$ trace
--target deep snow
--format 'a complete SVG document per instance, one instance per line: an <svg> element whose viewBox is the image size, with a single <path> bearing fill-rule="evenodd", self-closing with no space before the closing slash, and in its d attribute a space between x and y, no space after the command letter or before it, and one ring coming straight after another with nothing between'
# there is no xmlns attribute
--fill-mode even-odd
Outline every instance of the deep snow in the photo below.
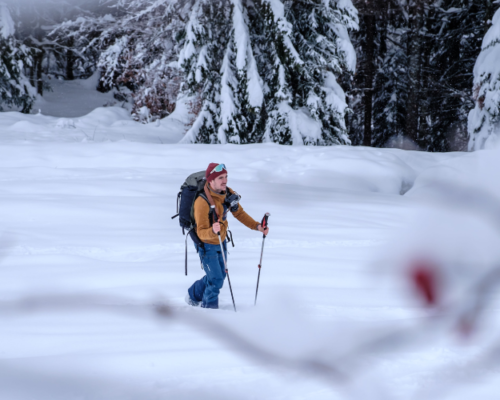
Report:
<svg viewBox="0 0 500 400"><path fill-rule="evenodd" d="M273 145L224 146L175 144L182 138L183 121L170 119L146 126L132 121L122 109L106 107L76 119L0 112L0 243L0 398L9 400L130 399L401 399L420 398L423 389L432 391L426 398L446 399L496 398L495 368L475 367L471 361L493 340L487 334L465 346L444 328L427 330L424 343L382 351L349 359L345 354L387 330L417 327L428 314L406 286L403 261L415 249L427 255L446 247L440 256L447 261L466 260L465 274L500 259L495 211L451 202L445 184L498 199L498 152L436 154L356 147L289 147ZM202 275L193 246L189 246L189 275L184 277L184 241L177 220L172 220L178 190L185 177L214 161L224 162L229 168L229 186L241 193L243 206L256 220L269 211L271 231L266 243L257 308L253 304L262 237L229 218L237 247L229 249L229 266L238 313L233 312L227 283L221 294L221 311L194 309L184 303L185 290ZM289 360L278 366L257 356L257 352L235 344L221 330L214 335L204 317L238 333L250 343ZM342 366L347 379L325 378L317 364L295 368L300 359ZM162 321L143 310L155 302L167 302L180 319ZM18 301L34 296L49 303L39 308L21 307ZM99 303L87 308L71 303L73 295L83 296L83 303ZM462 386L461 373L472 379L480 373L482 381ZM415 235L431 239L416 247Z"/></svg>

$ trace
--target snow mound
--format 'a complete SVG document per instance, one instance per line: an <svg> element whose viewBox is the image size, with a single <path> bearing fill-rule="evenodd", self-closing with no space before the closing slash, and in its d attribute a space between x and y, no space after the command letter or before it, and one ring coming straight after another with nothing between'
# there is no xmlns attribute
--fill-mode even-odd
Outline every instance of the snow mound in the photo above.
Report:
<svg viewBox="0 0 500 400"><path fill-rule="evenodd" d="M254 179L269 182L277 182L300 186L352 192L367 192L391 194L402 194L412 187L414 181L421 171L436 162L432 157L418 157L418 153L391 149L376 150L360 147L335 146L331 147L300 147L300 151L293 148L287 148L280 152L282 156L272 155L273 145L269 144L263 154L269 155L253 162L249 166L261 171ZM293 164L287 161L294 159Z"/></svg>
<svg viewBox="0 0 500 400"><path fill-rule="evenodd" d="M75 120L67 118L61 118L57 120L55 127L61 129L72 129L76 128L75 124Z"/></svg>
<svg viewBox="0 0 500 400"><path fill-rule="evenodd" d="M409 191L408 196L423 198L433 197L438 192L442 192L443 188L454 186L482 192L500 198L500 188L498 184L498 171L500 171L500 150L496 149L494 150L484 150L480 152L466 153L459 157L455 157L447 159L423 171L417 178L411 191Z"/></svg>
<svg viewBox="0 0 500 400"><path fill-rule="evenodd" d="M127 140L135 142L176 143L181 139L184 128L184 122L177 119L167 119L150 124L144 124L134 121L128 111L120 107L100 107L79 118L58 118L41 114L24 114L17 112L6 112L0 113L0 129L2 133L2 141L15 141L22 140L52 142L74 142L91 141L95 142Z"/></svg>
<svg viewBox="0 0 500 400"><path fill-rule="evenodd" d="M100 107L92 111L88 114L80 118L79 121L85 124L97 124L101 126L111 126L115 123L122 120L128 121L132 120L130 113L126 110L122 108L116 107Z"/></svg>

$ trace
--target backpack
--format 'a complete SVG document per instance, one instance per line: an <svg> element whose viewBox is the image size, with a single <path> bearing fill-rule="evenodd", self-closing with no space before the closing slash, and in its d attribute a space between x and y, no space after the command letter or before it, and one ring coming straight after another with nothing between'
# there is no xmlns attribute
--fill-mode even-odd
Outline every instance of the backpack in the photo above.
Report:
<svg viewBox="0 0 500 400"><path fill-rule="evenodd" d="M179 223L182 229L183 235L186 235L185 246L185 274L187 277L187 241L188 235L192 239L196 246L197 250L200 248L204 248L204 244L199 238L196 232L196 222L194 218L194 204L197 198L201 197L210 205L210 203L205 194L204 189L206 182L205 171L201 171L189 175L181 186L180 191L177 196L177 214L172 217L172 219L179 217ZM231 242L234 248L234 243L232 239L232 235L230 231L228 231L228 241Z"/></svg>
<svg viewBox="0 0 500 400"><path fill-rule="evenodd" d="M184 183L183 183L177 196L177 212L178 214L173 217L179 216L179 223L183 231L185 235L185 230L189 231L195 228L194 211L194 203L198 196L202 196L208 203L208 200L204 193L204 187L206 182L205 171L201 171L192 174L187 177Z"/></svg>

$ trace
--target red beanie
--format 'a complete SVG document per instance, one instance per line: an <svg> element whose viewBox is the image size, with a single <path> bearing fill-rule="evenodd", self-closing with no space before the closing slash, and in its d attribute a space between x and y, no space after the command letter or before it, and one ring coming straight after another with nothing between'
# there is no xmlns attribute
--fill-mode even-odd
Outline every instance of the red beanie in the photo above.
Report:
<svg viewBox="0 0 500 400"><path fill-rule="evenodd" d="M219 165L221 165L218 163L210 163L207 169L205 174L207 182L210 182L215 179L219 176L224 174L228 174L224 164L221 164L225 167L219 172L214 171L215 168Z"/></svg>

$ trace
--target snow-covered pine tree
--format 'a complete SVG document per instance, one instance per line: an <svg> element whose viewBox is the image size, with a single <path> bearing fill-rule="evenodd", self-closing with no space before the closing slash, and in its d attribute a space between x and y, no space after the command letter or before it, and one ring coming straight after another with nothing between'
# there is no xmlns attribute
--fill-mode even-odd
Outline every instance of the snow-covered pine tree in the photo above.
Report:
<svg viewBox="0 0 500 400"><path fill-rule="evenodd" d="M256 135L260 141L264 140L284 144L293 144L292 132L289 124L287 111L281 108L287 107L291 101L289 85L290 77L289 69L295 68L297 64L302 62L297 55L289 37L290 25L280 15L284 14L283 6L279 1L271 0L257 0L254 7L249 9L252 36L259 73L264 83L264 90L265 100L259 117L259 122L256 126ZM301 144L302 140L299 132L297 141Z"/></svg>
<svg viewBox="0 0 500 400"><path fill-rule="evenodd" d="M176 62L179 51L176 38L183 29L183 19L187 19L189 1L154 0L122 0L120 4L123 8L125 15L117 19L115 24L104 30L99 39L94 42L102 51L98 64L103 73L102 81L106 87L115 87L126 86L132 90L133 106L132 113L136 120L147 121L165 117L175 109L177 95L182 80L182 76Z"/></svg>
<svg viewBox="0 0 500 400"><path fill-rule="evenodd" d="M247 0L232 0L233 6L232 16L233 30L233 35L235 78L234 97L235 111L233 116L235 125L234 135L227 131L230 142L243 144L250 143L257 143L261 141L264 127L261 123L265 114L263 110L264 104L264 82L260 74L255 52L256 48L255 43L257 35L263 33L258 27L261 19L256 20L255 4Z"/></svg>
<svg viewBox="0 0 500 400"><path fill-rule="evenodd" d="M431 19L428 32L429 46L431 50L427 70L431 71L426 75L427 98L430 104L426 113L430 128L428 133L422 142L422 148L432 151L465 150L467 142L467 115L474 106L470 93L473 82L473 68L481 49L481 41L487 29L487 21L491 19L493 15L491 0L444 0L431 4Z"/></svg>
<svg viewBox="0 0 500 400"><path fill-rule="evenodd" d="M315 0L293 1L267 0L247 1L233 0L209 6L202 0L195 2L186 33L185 45L179 61L186 72L186 86L192 96L197 94L203 105L184 141L191 142L214 143L236 142L245 143L268 141L284 144L318 144L325 145L349 143L344 122L346 111L345 94L337 82L338 76L354 71L355 56L347 31L357 27L357 14L350 1L325 1ZM215 35L222 29L227 30L225 35Z"/></svg>
<svg viewBox="0 0 500 400"><path fill-rule="evenodd" d="M23 72L23 68L30 65L32 61L32 55L29 49L21 43L14 37L15 31L15 25L8 8L5 3L0 3L0 110L2 110L2 103L11 106L20 107L23 113L29 113L36 97L36 92Z"/></svg>
<svg viewBox="0 0 500 400"><path fill-rule="evenodd" d="M475 104L475 108L469 113L468 128L470 136L469 145L469 150L476 150L487 148L490 144L498 142L500 135L500 26L500 8L494 15L491 26L487 32L482 42L481 52L474 67L474 78L473 95Z"/></svg>
<svg viewBox="0 0 500 400"><path fill-rule="evenodd" d="M290 1L269 0L276 27L273 40L278 59L274 60L275 74L272 80L275 87L274 98L267 107L269 115L266 131L266 139L281 143L329 145L350 143L345 124L345 118L347 107L344 92L336 80L342 75L354 72L356 60L355 53L349 38L348 29L357 29L357 13L350 0L346 1L331 1L312 0Z"/></svg>
<svg viewBox="0 0 500 400"><path fill-rule="evenodd" d="M73 41L76 52L81 59L94 61L93 69L98 68L102 74L98 90L107 91L113 88L120 90L125 87L130 89L133 103L132 114L137 120L148 121L167 116L173 111L182 77L175 63L178 53L176 37L183 28L182 20L187 18L189 11L189 1L151 0L114 0L104 3L108 8L100 8L96 13L79 17L72 21L66 21L50 34L59 41L69 38ZM124 93L114 95L120 100L125 99Z"/></svg>
<svg viewBox="0 0 500 400"><path fill-rule="evenodd" d="M234 98L233 90L235 82L233 73L234 69L232 53L232 42L233 32L231 20L232 7L229 0L214 2L207 0L195 0L192 6L189 20L185 30L184 45L180 53L178 62L185 74L185 83L181 94L191 96L196 107L193 111L194 116L192 125L184 137L183 142L202 143L227 143L227 138L225 134L220 135L221 117L221 96L224 96L226 115L230 113ZM226 120L226 128L229 129L235 125ZM222 86L226 89L222 95Z"/></svg>
<svg viewBox="0 0 500 400"><path fill-rule="evenodd" d="M239 0L223 1L216 4L205 0L198 0L194 2L190 19L185 31L184 47L180 54L179 64L185 72L186 83L182 94L196 97L193 103L199 105L190 129L186 134L184 141L198 143L254 143L260 141L261 135L257 129L263 103L263 83L258 71L252 44L252 35L248 13L248 4Z"/></svg>
<svg viewBox="0 0 500 400"><path fill-rule="evenodd" d="M115 24L118 17L123 14L121 9L115 6L108 9L107 7L94 7L88 10L84 10L79 14L65 14L62 22L52 24L52 29L44 40L46 52L50 52L55 60L56 68L53 67L49 68L49 72L62 77L68 80L72 80L76 77L87 77L94 73L97 67L101 51L95 44L101 36L103 32L110 28Z"/></svg>
<svg viewBox="0 0 500 400"><path fill-rule="evenodd" d="M75 76L88 76L91 72L82 68L81 55L74 51L73 37L62 35L56 40L46 36L56 26L67 19L77 18L77 16L84 17L91 15L100 8L101 0L74 0L70 1L58 0L25 0L21 1L15 0L5 0L16 17L16 37L30 49L33 55L33 62L26 70L26 74L30 79L32 86L36 87L38 94L43 95L44 90L50 86L44 76L49 74L73 80Z"/></svg>

